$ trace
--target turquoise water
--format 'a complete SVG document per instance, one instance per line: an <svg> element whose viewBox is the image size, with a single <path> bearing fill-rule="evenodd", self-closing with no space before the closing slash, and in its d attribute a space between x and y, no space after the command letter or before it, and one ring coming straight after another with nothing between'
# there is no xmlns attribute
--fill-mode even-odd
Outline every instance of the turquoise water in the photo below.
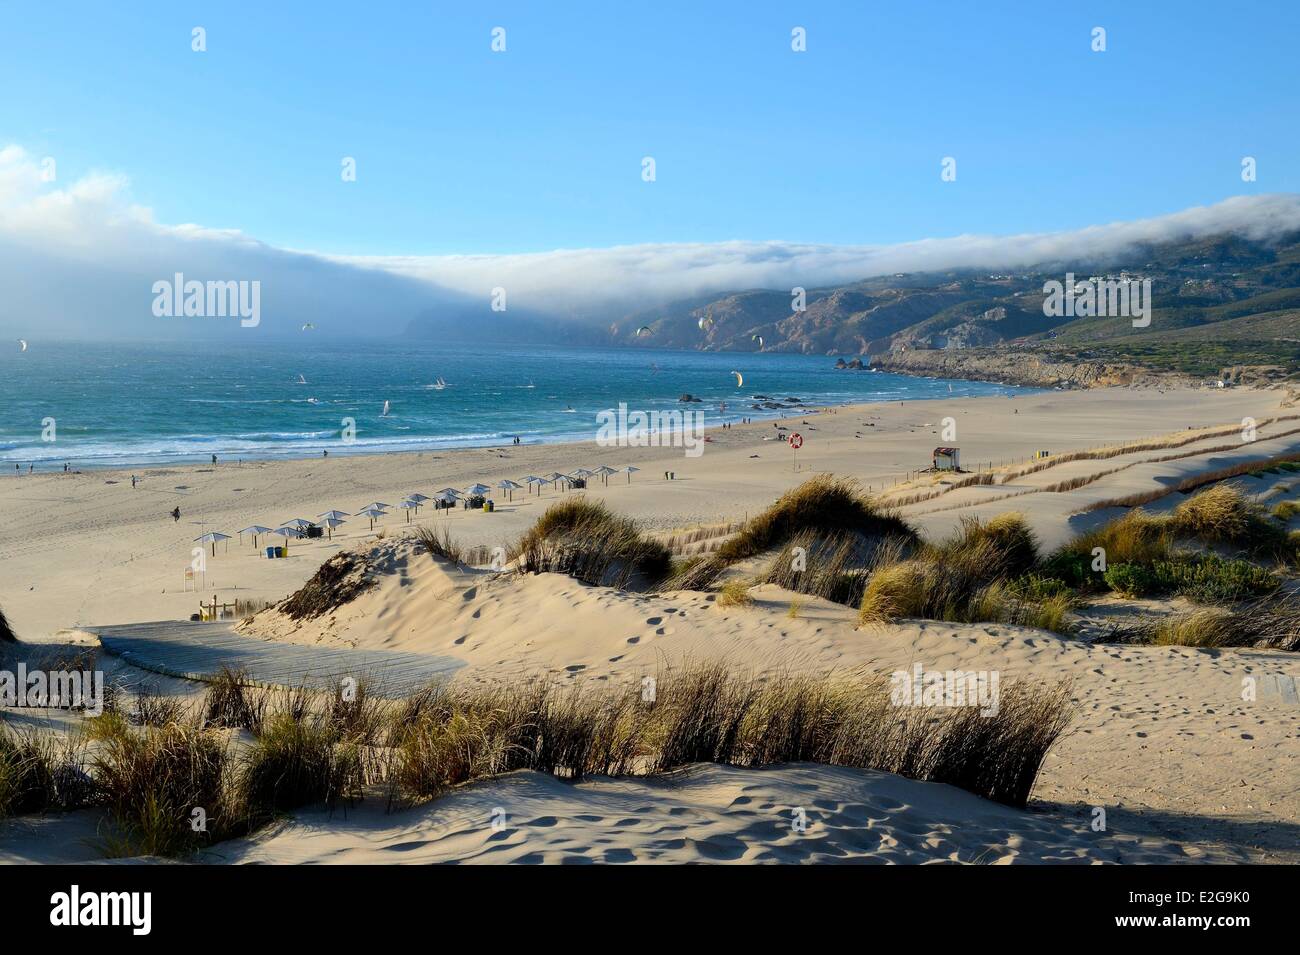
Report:
<svg viewBox="0 0 1300 955"><path fill-rule="evenodd" d="M866 401L969 396L1017 392L1006 386L976 382L921 379L880 373L833 370L834 357L525 346L440 345L435 343L129 344L32 343L26 353L11 345L0 354L0 460L8 470L34 462L38 469L155 464L190 461L317 456L326 448L332 454L501 445L517 435L526 443L595 438L597 413L626 401L630 410L703 410L708 427L743 417L774 418L779 412L754 410L755 395L827 405ZM355 443L345 444L339 439L344 417L356 420ZM54 442L42 441L42 420L54 418ZM684 392L704 399L702 404L682 405L677 399ZM744 375L744 386L738 388L732 370ZM447 387L433 387L440 376Z"/></svg>

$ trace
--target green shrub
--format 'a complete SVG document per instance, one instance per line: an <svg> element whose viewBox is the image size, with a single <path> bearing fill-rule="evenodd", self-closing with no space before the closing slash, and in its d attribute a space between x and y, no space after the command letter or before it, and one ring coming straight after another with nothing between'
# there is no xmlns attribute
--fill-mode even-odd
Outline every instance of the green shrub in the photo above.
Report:
<svg viewBox="0 0 1300 955"><path fill-rule="evenodd" d="M1146 596L1156 590L1156 580L1150 569L1142 564L1128 563L1109 564L1105 574L1105 580L1110 589L1124 596L1133 598Z"/></svg>

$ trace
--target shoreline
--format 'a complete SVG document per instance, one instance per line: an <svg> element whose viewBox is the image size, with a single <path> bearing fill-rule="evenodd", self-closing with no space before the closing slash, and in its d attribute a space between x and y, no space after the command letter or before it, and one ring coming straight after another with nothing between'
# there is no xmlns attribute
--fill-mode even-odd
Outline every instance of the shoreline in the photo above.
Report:
<svg viewBox="0 0 1300 955"><path fill-rule="evenodd" d="M336 438L333 446L322 445L314 452L288 451L282 454L240 457L230 452L217 452L217 466L230 466L232 457L237 467L334 458L350 459L400 455L484 451L512 448L596 444L595 434L600 427L594 423L586 433L568 432L522 440L520 445L512 445L510 435L492 442L454 443L431 443L423 446L382 449L371 446L351 451ZM136 459L95 461L77 458L73 455L25 461L0 458L0 477L18 478L40 474L132 472L146 473L193 466L210 467L211 451L190 455L180 455L157 460ZM769 410L741 416L750 419L749 423L723 422L702 425L701 434L711 435L783 421L795 417L842 410L851 412L856 409L886 402L825 403L811 402L777 412ZM1046 389L981 381L977 383L1020 389L1014 394L981 395L977 398L1008 398L1033 395ZM920 397L901 400L907 402L972 400L972 396L951 395L939 397ZM680 411L687 412L706 402L681 402ZM651 433L678 437L683 432L671 429ZM66 462L72 467L64 473L61 462ZM28 463L37 465L33 471L26 470ZM681 446L670 444L659 449ZM9 471L10 463L18 466Z"/></svg>
<svg viewBox="0 0 1300 955"><path fill-rule="evenodd" d="M41 637L77 626L188 618L199 598L185 578L199 536L213 531L231 535L214 556L208 549L206 575L194 584L208 597L278 600L297 589L329 555L372 536L366 519L351 519L330 538L292 543L292 559L265 561L237 531L252 525L276 527L296 518L312 520L332 508L353 513L370 501L396 505L409 493L434 494L440 489L602 466L640 470L593 483L584 493L655 532L742 521L817 473L855 478L868 493L881 494L930 465L933 447L955 443L967 470L1029 460L1040 449L1058 454L1204 426L1222 426L1252 415L1262 420L1279 412L1280 392L1248 389L1217 391L1098 389L1066 392L1045 391L1014 397L945 398L824 408L707 433L702 455L691 459L678 447L599 447L594 441L280 460L165 465L137 471L138 487L131 487L131 468L40 472L0 482L0 517L7 530L0 544L0 602L21 638ZM946 534L964 513L1046 507L1037 520L1044 545L1053 545L1079 526L1070 516L1073 501L1147 490L1154 476L1138 467L1069 494L1035 494L998 503L1006 486L965 488L914 517L927 534ZM508 545L566 493L546 486L540 494L495 492L496 513L420 509L416 522L427 525L435 519L467 547ZM407 516L394 510L374 530L403 534ZM804 435L797 455L782 439L781 426ZM956 441L944 441L941 430L949 417L957 431ZM1209 467L1191 459L1166 466Z"/></svg>

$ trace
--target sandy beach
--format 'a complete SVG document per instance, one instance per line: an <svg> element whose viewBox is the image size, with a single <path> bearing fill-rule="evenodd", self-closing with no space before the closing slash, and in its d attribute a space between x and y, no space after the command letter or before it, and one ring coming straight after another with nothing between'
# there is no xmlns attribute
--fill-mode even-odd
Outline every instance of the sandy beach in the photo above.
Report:
<svg viewBox="0 0 1300 955"><path fill-rule="evenodd" d="M528 772L478 784L441 802L390 816L371 804L343 821L305 810L262 833L208 850L210 861L558 861L575 852L591 861L825 861L848 857L893 861L1295 861L1300 803L1295 787L1300 708L1277 697L1241 702L1241 676L1296 672L1293 653L1092 643L1015 625L909 621L860 627L855 609L762 585L749 606L723 607L712 592L625 593L550 574L526 577L447 567L419 554L398 511L372 533L354 517L333 540L293 541L288 560L265 560L248 542L219 545L197 590L184 589L193 537L382 502L394 504L409 494L606 464L641 468L585 490L501 497L494 512L421 509L419 523L445 525L463 545L506 546L565 494L583 493L663 534L739 523L815 473L853 477L888 502L930 495L900 511L927 536L946 535L964 515L1022 511L1048 550L1118 511L1085 509L1098 502L1170 486L1193 474L1300 449L1300 424L1277 390L1109 390L848 407L784 419L782 425L805 436L797 459L771 422L714 432L699 458L672 448L600 448L591 443L159 469L131 472L26 475L0 480L0 576L6 613L24 641L95 643L87 630L109 624L188 618L202 599L276 601L290 594L341 548L397 547L381 584L326 618L302 623L268 612L241 629L247 636L300 646L419 652L457 661L455 680L486 684L533 675L623 685L685 661L717 660L738 671L821 674L886 673L923 661L929 669L1000 670L1007 678L1072 679L1079 717L1042 768L1030 814L990 804L953 788L842 768L799 766L754 771L702 766L674 783L598 780L573 787ZM916 475L938 444L959 445L965 468L1028 466L1037 450L1063 453L1139 441L1162 447L1069 462L999 483L947 490L943 475ZM65 860L79 852L51 847L51 818L10 822L0 834L0 858ZM775 834L773 816L817 792L817 845ZM500 843L481 829L484 810L505 801L520 824ZM679 816L694 821L681 837L664 836L663 824ZM1107 832L1088 826L1098 805L1110 812ZM1253 442L1236 438L1245 418L1258 423ZM956 441L939 438L945 417L955 420ZM1109 472L1065 492L1056 483ZM90 826L83 812L64 826ZM196 693L171 680L169 692Z"/></svg>
<svg viewBox="0 0 1300 955"><path fill-rule="evenodd" d="M872 493L892 488L912 471L929 467L934 446L957 444L966 469L1026 462L1039 450L1063 452L1165 435L1299 413L1279 406L1282 391L1106 389L1084 392L1048 392L1030 397L947 400L847 407L783 419L780 424L805 438L797 455L778 439L773 421L711 431L703 455L687 458L681 448L601 448L593 442L366 456L331 455L328 459L190 465L156 469L0 476L0 580L4 581L5 611L19 634L31 640L81 626L184 617L197 610L199 596L184 587L195 539L210 530L230 534L255 523L274 528L297 517L311 520L332 507L351 513L374 500L395 505L410 493L432 494L441 489L601 466L642 468L630 482L621 474L584 492L650 528L663 531L740 521L817 472L857 478ZM1089 502L1156 486L1163 475L1212 466L1207 460L1193 459L1119 472L1077 492L1006 497L1031 482L965 489L904 511L926 533L944 534L963 514L1025 510L1048 548L1063 542L1084 522L1071 516ZM295 590L336 549L372 536L364 519L352 518L331 541L293 541L288 560L264 561L248 540L219 544L197 589L206 597L278 600ZM467 545L503 546L517 538L561 493L548 485L539 496L516 492L511 503L498 491L495 513L420 510L420 523L449 522L456 539ZM1300 421L1261 428L1256 443L1241 445L1241 453L1264 457L1299 444L1298 435L1274 440L1269 435L1300 427ZM1037 479L1044 485L1066 472L1109 469L1126 460L1067 463ZM402 513L395 511L376 527L393 534L407 527ZM956 441L941 439L944 417L955 419ZM1206 448L1226 443L1221 437L1204 441ZM179 506L179 523L168 515Z"/></svg>

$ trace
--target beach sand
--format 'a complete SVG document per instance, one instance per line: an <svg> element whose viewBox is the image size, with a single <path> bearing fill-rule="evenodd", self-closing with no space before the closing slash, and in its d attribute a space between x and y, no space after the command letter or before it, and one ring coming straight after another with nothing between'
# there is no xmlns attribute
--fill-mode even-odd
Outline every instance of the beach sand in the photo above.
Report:
<svg viewBox="0 0 1300 955"><path fill-rule="evenodd" d="M712 431L700 457L686 457L681 448L601 448L592 442L366 456L331 455L328 459L189 465L150 469L0 476L0 600L18 634L32 640L77 626L187 617L197 610L200 594L184 589L195 538L210 530L230 534L255 523L273 528L296 517L312 520L331 507L351 512L375 500L395 505L407 495L581 468L639 466L630 484L620 474L586 492L649 527L663 530L742 520L817 472L855 477L875 492L891 486L910 471L929 467L934 446L959 444L964 468L1026 460L1039 450L1065 451L1298 412L1279 408L1280 391L1168 391L1111 389L1083 392L1050 392L1028 397L961 399L844 407L829 412L792 416L779 423L805 437L797 455L777 439L773 422ZM219 544L197 589L207 600L278 599L292 592L338 547L370 536L364 519L352 518L331 541L292 541L288 560L259 559L247 538ZM540 497L519 492L491 513L421 509L420 523L447 523L463 545L503 546L519 536L562 493L548 486ZM1032 495L978 508L1027 511L1048 547L1069 537L1077 501L1151 488L1154 477L1146 470L1115 475L1072 494ZM943 533L966 512L942 508L1008 493L1011 488L965 488L955 496L907 511L926 532ZM1295 436L1273 443L1264 427L1256 444L1243 446L1242 453L1263 455L1274 446L1300 445ZM378 526L396 532L407 525L396 510ZM944 417L955 419L956 441L940 437ZM1062 468L1114 467L1110 461L1066 465ZM178 524L168 514L177 506L182 512ZM1300 427L1300 420L1271 431ZM143 479L132 489L132 472ZM1172 474L1179 461L1162 467Z"/></svg>
<svg viewBox="0 0 1300 955"><path fill-rule="evenodd" d="M1005 678L1072 679L1078 711L1072 730L1049 754L1028 812L993 805L956 789L874 773L802 765L755 771L701 766L672 781L594 780L575 787L527 772L479 784L429 806L389 815L370 803L345 818L301 811L269 831L212 850L213 861L654 861L1300 861L1299 707L1278 697L1241 698L1242 677L1300 672L1293 653L1093 644L1016 626L915 621L859 628L853 609L763 585L751 606L722 607L706 593L626 594L552 575L523 578L449 568L394 537L408 531L401 514L386 519L384 542L354 519L336 541L292 542L290 559L269 561L233 541L209 560L203 597L279 599L293 591L339 548L383 549L394 557L378 586L328 617L302 625L268 612L243 629L252 636L301 644L411 651L452 657L464 664L454 679L488 682L546 673L552 679L622 685L690 660L719 660L742 672L851 673L909 668L998 670ZM43 640L87 639L80 627L189 617L201 595L181 589L194 536L283 521L454 486L609 464L642 468L629 485L621 474L585 493L662 532L742 520L813 474L831 472L896 497L942 490L931 474L907 482L907 471L927 467L936 444L960 445L963 465L1025 463L1038 449L1060 453L1204 428L1224 428L1293 414L1278 391L1115 390L842 408L783 421L806 438L797 462L770 422L716 432L700 458L677 450L563 445L150 470L133 490L127 472L42 475L0 480L0 600L21 637ZM1252 443L1210 433L1175 448L1065 463L1003 484L959 489L907 507L904 513L927 534L946 534L964 514L1022 510L1050 548L1110 512L1079 513L1093 502L1170 486L1189 475L1300 448L1299 420L1261 425ZM551 490L500 504L495 513L421 510L422 524L445 523L463 545L505 546L563 494ZM50 854L50 820L0 825L0 859L36 859ZM788 831L791 808L808 803L817 838ZM500 833L488 827L489 810L503 804L514 822ZM1055 481L1112 472L1072 491L1050 490ZM957 440L941 441L942 418L956 419ZM1106 811L1106 831L1091 828L1097 806ZM77 812L68 829L90 824Z"/></svg>

